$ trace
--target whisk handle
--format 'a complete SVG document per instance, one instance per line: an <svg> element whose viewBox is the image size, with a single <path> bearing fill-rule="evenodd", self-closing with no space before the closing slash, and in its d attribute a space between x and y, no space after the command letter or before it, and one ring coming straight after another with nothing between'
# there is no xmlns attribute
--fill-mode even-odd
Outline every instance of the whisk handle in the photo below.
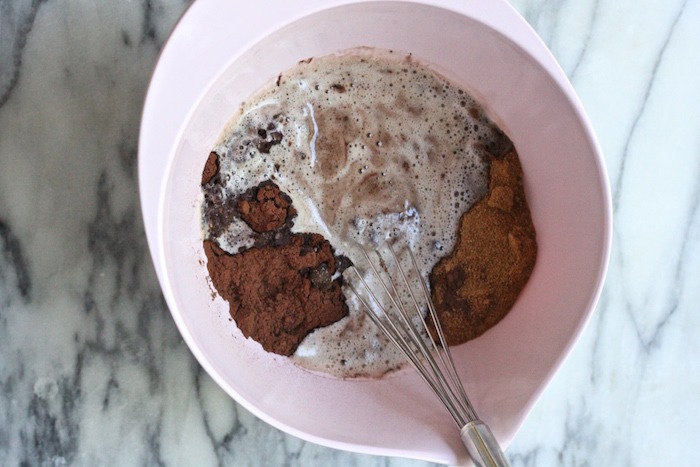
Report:
<svg viewBox="0 0 700 467"><path fill-rule="evenodd" d="M478 467L509 467L509 464L504 455L496 439L487 425L479 420L475 420L466 424L460 431L460 436L472 459Z"/></svg>

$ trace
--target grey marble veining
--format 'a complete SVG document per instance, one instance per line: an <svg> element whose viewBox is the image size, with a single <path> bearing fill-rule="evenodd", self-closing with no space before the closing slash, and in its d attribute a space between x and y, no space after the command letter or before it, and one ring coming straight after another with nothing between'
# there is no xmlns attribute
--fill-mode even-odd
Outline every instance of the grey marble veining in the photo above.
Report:
<svg viewBox="0 0 700 467"><path fill-rule="evenodd" d="M421 462L346 453L304 442L270 427L233 402L197 364L180 337L161 296L148 253L139 208L136 175L136 150L142 102L159 51L188 1L150 0L124 2L0 0L0 460L1 465L426 465ZM542 36L572 81L590 117L603 149L613 191L615 215L613 254L603 297L585 333L506 452L514 466L557 465L700 465L693 449L700 430L700 338L700 85L700 1L524 0L512 3Z"/></svg>

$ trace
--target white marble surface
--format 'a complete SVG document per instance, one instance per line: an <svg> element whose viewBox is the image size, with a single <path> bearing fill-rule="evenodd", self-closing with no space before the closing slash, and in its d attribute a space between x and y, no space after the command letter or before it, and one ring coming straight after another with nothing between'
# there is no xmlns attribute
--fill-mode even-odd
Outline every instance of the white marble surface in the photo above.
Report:
<svg viewBox="0 0 700 467"><path fill-rule="evenodd" d="M1 465L425 465L419 462L345 453L304 442L264 424L228 398L199 367L182 341L163 302L148 255L139 208L135 165L140 113L149 78L159 50L188 1L179 0L134 0L121 2L0 0L0 460ZM700 56L700 0L519 0L512 2L547 43L571 79L588 112L604 150L614 197L615 227L611 265L602 298L588 329L506 452L513 465L620 466L700 465L695 448L700 435Z"/></svg>

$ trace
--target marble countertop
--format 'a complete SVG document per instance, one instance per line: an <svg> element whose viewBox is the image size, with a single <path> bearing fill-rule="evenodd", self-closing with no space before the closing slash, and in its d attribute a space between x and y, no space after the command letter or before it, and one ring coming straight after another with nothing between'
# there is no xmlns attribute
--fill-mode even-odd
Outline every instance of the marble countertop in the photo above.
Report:
<svg viewBox="0 0 700 467"><path fill-rule="evenodd" d="M145 91L161 46L189 2L181 0L145 0L124 2L0 0L0 458L3 465L328 465L387 466L425 465L417 461L352 454L310 444L272 428L232 401L199 366L180 337L161 296L149 256L140 215L136 175L138 129ZM694 449L700 434L700 128L700 0L638 1L626 0L514 0L514 5L547 43L570 78L591 119L603 149L612 187L615 217L612 260L602 297L590 325L506 452L513 466L578 465L628 466L700 465Z"/></svg>

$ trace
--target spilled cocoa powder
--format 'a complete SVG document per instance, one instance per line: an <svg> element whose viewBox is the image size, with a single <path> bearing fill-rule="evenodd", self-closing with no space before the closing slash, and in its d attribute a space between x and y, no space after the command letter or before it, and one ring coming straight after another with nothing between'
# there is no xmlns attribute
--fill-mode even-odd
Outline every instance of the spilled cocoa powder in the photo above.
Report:
<svg viewBox="0 0 700 467"><path fill-rule="evenodd" d="M294 234L290 230L296 213L288 196L280 191L277 185L269 180L245 193L234 204L234 215L244 220L257 235L256 246L233 255L224 250L211 240L204 240L204 249L207 259L207 266L212 283L223 299L229 303L231 315L244 335L258 341L266 351L288 356L293 354L300 342L314 329L332 324L346 316L348 309L341 288L343 278L333 279L339 265L347 268L347 262L336 257L330 243L320 235L311 233ZM215 165L214 161L206 165Z"/></svg>
<svg viewBox="0 0 700 467"><path fill-rule="evenodd" d="M461 216L459 225L457 242L452 252L437 263L429 276L433 300L449 345L456 345L477 337L498 323L509 311L531 275L537 256L536 236L524 190L522 171L517 154L514 150L501 157L493 157L491 161L488 191L486 195Z"/></svg>

